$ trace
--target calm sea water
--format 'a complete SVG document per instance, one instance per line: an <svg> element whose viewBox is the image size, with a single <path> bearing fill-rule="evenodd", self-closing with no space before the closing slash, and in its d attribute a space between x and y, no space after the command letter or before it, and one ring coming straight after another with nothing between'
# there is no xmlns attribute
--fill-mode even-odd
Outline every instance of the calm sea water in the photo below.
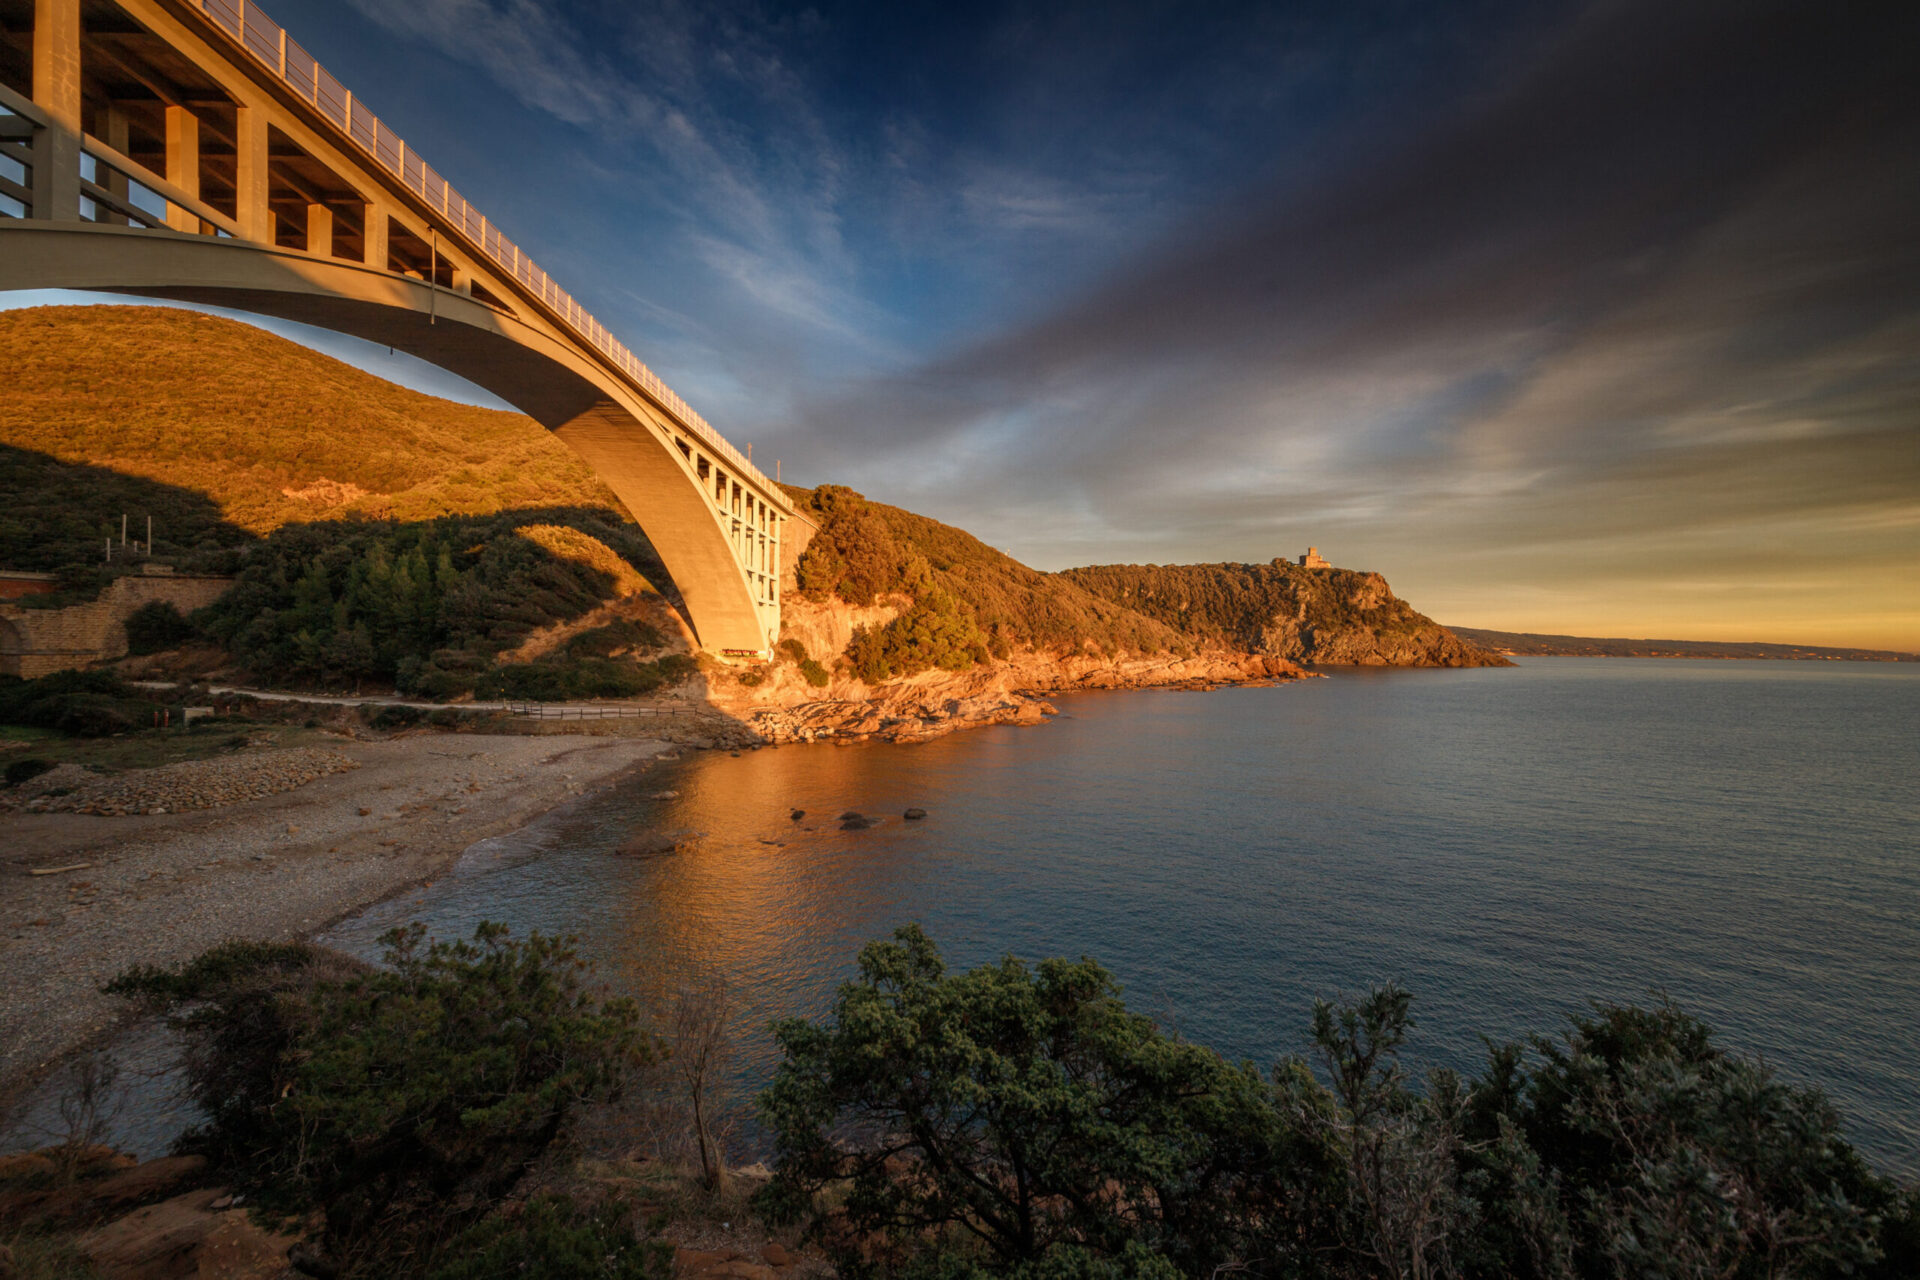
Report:
<svg viewBox="0 0 1920 1280"><path fill-rule="evenodd" d="M1920 1171L1920 666L1839 663L1533 659L1510 671L1333 671L1331 678L1272 688L1083 695L1059 700L1064 714L1046 728L974 730L921 746L793 747L665 764L622 791L470 852L455 875L339 927L330 940L369 955L386 927L417 917L446 937L485 919L576 935L610 981L651 1001L695 968L721 973L752 1001L740 1019L742 1084L761 1083L772 1068L769 1018L822 1012L862 944L909 920L923 923L956 966L1014 954L1095 956L1120 977L1132 1005L1229 1054L1265 1062L1302 1047L1311 1001L1393 978L1416 993L1413 1064L1477 1068L1481 1041L1554 1029L1591 999L1634 1000L1660 989L1719 1028L1724 1040L1830 1092L1847 1116L1851 1135L1883 1168ZM659 827L704 833L686 850L638 858L616 852L634 834ZM843 833L834 818L850 808L884 819L874 830Z"/></svg>

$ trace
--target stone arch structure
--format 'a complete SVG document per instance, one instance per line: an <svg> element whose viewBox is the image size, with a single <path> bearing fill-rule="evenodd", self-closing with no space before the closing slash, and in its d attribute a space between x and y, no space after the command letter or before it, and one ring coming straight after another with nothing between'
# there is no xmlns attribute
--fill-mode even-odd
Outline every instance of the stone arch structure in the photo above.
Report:
<svg viewBox="0 0 1920 1280"><path fill-rule="evenodd" d="M18 626L4 617L0 617L0 674L23 675L22 665L27 649L26 639Z"/></svg>

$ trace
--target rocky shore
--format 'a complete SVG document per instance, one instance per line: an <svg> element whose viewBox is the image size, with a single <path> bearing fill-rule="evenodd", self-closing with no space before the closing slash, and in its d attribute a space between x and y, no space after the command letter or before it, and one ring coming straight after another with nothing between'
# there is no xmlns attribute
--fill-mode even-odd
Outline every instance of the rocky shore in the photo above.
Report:
<svg viewBox="0 0 1920 1280"><path fill-rule="evenodd" d="M872 688L844 677L820 689L809 684L796 668L776 667L757 685L715 681L709 697L762 741L775 744L806 742L920 742L962 729L1004 724L1038 724L1057 711L1042 695L1082 691L1157 688L1197 689L1308 678L1309 672L1288 660L1258 656L1206 654L1183 658L1164 655L1116 660L1092 655L1024 655L966 674L932 671Z"/></svg>
<svg viewBox="0 0 1920 1280"><path fill-rule="evenodd" d="M286 792L327 776L359 768L359 762L342 752L323 748L301 748L167 765L103 778L72 766L60 767L18 789L21 808L30 813L68 812L100 816L159 815L218 807Z"/></svg>

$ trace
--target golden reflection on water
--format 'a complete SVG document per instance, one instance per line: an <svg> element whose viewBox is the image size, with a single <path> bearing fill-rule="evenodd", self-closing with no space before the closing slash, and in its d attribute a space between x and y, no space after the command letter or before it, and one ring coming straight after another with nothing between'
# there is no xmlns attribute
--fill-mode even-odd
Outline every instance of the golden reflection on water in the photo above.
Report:
<svg viewBox="0 0 1920 1280"><path fill-rule="evenodd" d="M735 758L709 758L652 777L641 785L672 787L679 794L634 813L631 838L643 842L656 833L685 834L678 849L635 855L648 863L643 872L608 885L623 896L617 914L616 981L655 1009L693 975L719 975L738 992L753 992L761 1026L772 1008L819 1007L832 988L818 980L825 955L840 961L824 967L843 971L861 945L906 921L955 852L942 836L939 798L956 755L950 744L934 743L911 748L808 746L764 749ZM855 808L877 823L866 831L841 831L840 814ZM926 820L905 821L904 810L917 805L931 810Z"/></svg>

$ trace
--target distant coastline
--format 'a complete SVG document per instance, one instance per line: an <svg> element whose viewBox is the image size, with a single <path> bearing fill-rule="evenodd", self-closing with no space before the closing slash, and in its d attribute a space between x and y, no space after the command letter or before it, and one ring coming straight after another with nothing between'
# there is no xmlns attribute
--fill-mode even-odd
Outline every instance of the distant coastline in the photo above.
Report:
<svg viewBox="0 0 1920 1280"><path fill-rule="evenodd" d="M1827 647L1768 643L1586 637L1550 634L1516 633L1453 625L1450 631L1494 653L1510 656L1555 656L1743 659L1908 662L1920 662L1920 653L1845 647Z"/></svg>

